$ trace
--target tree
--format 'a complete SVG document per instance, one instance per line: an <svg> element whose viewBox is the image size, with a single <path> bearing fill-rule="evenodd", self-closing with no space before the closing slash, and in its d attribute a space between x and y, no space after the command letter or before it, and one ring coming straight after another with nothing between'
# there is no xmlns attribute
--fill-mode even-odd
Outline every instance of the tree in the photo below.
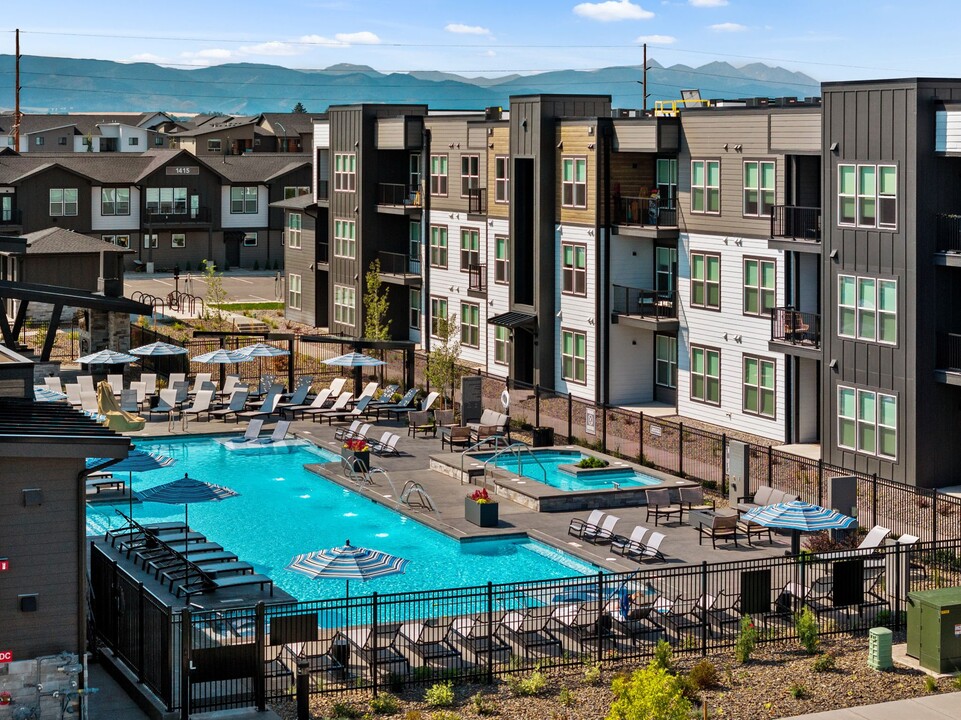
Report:
<svg viewBox="0 0 961 720"><path fill-rule="evenodd" d="M388 316L389 306L387 291L383 286L380 274L381 268L379 259L375 259L371 264L365 278L366 289L363 298L363 303L365 311L364 337L373 340L390 340L390 325L391 321Z"/></svg>
<svg viewBox="0 0 961 720"><path fill-rule="evenodd" d="M611 707L607 720L689 720L692 712L692 703L684 694L681 680L666 669L653 662L646 667L636 671L631 676L616 678L611 685L616 699Z"/></svg>
<svg viewBox="0 0 961 720"><path fill-rule="evenodd" d="M292 111L293 113L304 114L308 113L306 109L302 103L298 101L294 107Z"/></svg>
<svg viewBox="0 0 961 720"><path fill-rule="evenodd" d="M210 308L213 308L212 316L218 328L222 328L225 321L225 317L222 311L222 306L229 302L229 296L223 284L222 273L217 273L215 263L211 260L203 259L203 271L207 287L205 301L208 317L210 316Z"/></svg>
<svg viewBox="0 0 961 720"><path fill-rule="evenodd" d="M462 374L462 370L457 363L459 357L461 346L459 335L459 328L456 316L452 315L448 318L440 317L436 318L438 328L437 337L441 340L439 344L432 348L428 354L425 374L428 381L440 394L443 408L447 408L447 399L452 398L457 383Z"/></svg>

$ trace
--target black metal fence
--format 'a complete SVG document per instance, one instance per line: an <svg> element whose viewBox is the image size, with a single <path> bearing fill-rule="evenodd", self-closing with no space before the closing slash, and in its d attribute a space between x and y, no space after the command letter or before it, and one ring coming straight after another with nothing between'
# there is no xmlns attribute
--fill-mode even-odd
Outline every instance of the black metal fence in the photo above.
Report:
<svg viewBox="0 0 961 720"><path fill-rule="evenodd" d="M613 205L614 219L614 224L625 225L677 228L677 210L662 203L656 198L616 197Z"/></svg>
<svg viewBox="0 0 961 720"><path fill-rule="evenodd" d="M68 319L62 319L58 325L51 349L50 361L72 362L85 353L81 341L82 328L76 317ZM39 356L48 338L50 323L46 320L26 320L17 339L18 343Z"/></svg>
<svg viewBox="0 0 961 720"><path fill-rule="evenodd" d="M797 239L818 242L821 240L821 209L817 207L810 207L775 205L771 214L771 238Z"/></svg>
<svg viewBox="0 0 961 720"><path fill-rule="evenodd" d="M677 315L677 293L672 291L663 292L651 289L642 289L617 285L612 285L612 313L658 319L675 319Z"/></svg>
<svg viewBox="0 0 961 720"><path fill-rule="evenodd" d="M771 340L785 342L795 345L802 345L819 349L821 340L820 317L819 313L802 312L790 307L771 308Z"/></svg>

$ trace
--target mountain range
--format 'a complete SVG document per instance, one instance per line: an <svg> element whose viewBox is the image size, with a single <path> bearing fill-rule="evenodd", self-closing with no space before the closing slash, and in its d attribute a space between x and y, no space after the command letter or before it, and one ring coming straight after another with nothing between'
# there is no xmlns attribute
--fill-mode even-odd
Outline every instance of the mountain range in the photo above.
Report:
<svg viewBox="0 0 961 720"><path fill-rule="evenodd" d="M21 107L26 113L165 110L172 113L218 112L235 115L290 111L298 101L316 115L332 105L366 102L399 103L424 103L436 109L476 109L492 106L506 106L511 95L542 93L584 93L612 95L614 107L637 108L642 106L642 69L638 66L617 66L594 70L559 70L530 75L511 75L489 78L430 71L385 74L365 65L338 64L321 70L300 70L265 64L237 63L187 70L146 63L122 63L102 60L23 56L21 62ZM819 94L819 82L802 73L758 63L737 67L725 62L713 62L696 68L680 64L666 67L649 60L648 81L649 101L679 98L681 89L699 89L704 98L781 97L805 97ZM13 108L14 56L0 54L0 107Z"/></svg>

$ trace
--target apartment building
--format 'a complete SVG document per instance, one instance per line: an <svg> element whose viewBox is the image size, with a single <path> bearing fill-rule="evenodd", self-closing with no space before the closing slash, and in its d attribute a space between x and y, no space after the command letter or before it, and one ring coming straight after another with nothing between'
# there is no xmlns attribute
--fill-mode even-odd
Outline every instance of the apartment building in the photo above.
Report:
<svg viewBox="0 0 961 720"><path fill-rule="evenodd" d="M0 134L5 136L6 147L21 153L32 153L56 154L113 152L126 153L141 153L152 148L167 148L166 133L177 126L177 121L170 115L160 112L136 113L23 114L21 118L19 147L15 147L14 118L12 114L0 114Z"/></svg>

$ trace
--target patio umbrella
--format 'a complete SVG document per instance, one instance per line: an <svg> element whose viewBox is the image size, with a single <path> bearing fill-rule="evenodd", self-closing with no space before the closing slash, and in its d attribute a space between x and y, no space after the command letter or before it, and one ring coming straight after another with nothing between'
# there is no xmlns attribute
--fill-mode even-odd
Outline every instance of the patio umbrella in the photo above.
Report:
<svg viewBox="0 0 961 720"><path fill-rule="evenodd" d="M45 386L37 385L33 386L34 394L34 400L37 402L54 402L61 401L67 398L66 394L55 391Z"/></svg>
<svg viewBox="0 0 961 720"><path fill-rule="evenodd" d="M134 362L138 360L136 356L107 349L75 359L77 363L84 364L100 365L107 364L124 364Z"/></svg>
<svg viewBox="0 0 961 720"><path fill-rule="evenodd" d="M800 551L800 533L849 528L856 523L856 519L824 507L802 501L792 501L752 509L741 516L741 520L772 528L792 530L791 554L797 555Z"/></svg>
<svg viewBox="0 0 961 720"><path fill-rule="evenodd" d="M154 357L182 355L188 352L186 348L163 342L155 342L150 344L131 349L129 354L140 356Z"/></svg>
<svg viewBox="0 0 961 720"><path fill-rule="evenodd" d="M236 350L228 350L220 348L192 358L189 361L194 362L210 364L220 364L220 387L223 388L225 381L225 365L230 364L244 362L250 362L253 358L242 354Z"/></svg>
<svg viewBox="0 0 961 720"><path fill-rule="evenodd" d="M361 388L361 376L362 368L367 367L374 367L386 365L386 362L359 352L352 352L322 361L325 364L338 367L349 367L354 369L354 376L355 386L354 391L355 397L360 394Z"/></svg>
<svg viewBox="0 0 961 720"><path fill-rule="evenodd" d="M259 358L258 376L262 378L262 358L267 357L277 357L291 355L288 350L276 347L263 342L259 342L254 344L239 348L234 352L245 354L249 359ZM290 388L291 392L294 388Z"/></svg>
<svg viewBox="0 0 961 720"><path fill-rule="evenodd" d="M109 466L111 471L128 471L128 478L129 518L133 518L132 472L146 472L170 466L177 462L174 458L133 448L128 453L127 457ZM110 461L106 458L88 458L85 465L88 471Z"/></svg>
<svg viewBox="0 0 961 720"><path fill-rule="evenodd" d="M409 561L380 551L352 546L348 538L344 546L340 547L297 555L288 565L287 569L315 578L345 578L347 582L346 594L349 599L349 579L360 579L364 581L377 577L403 573Z"/></svg>

